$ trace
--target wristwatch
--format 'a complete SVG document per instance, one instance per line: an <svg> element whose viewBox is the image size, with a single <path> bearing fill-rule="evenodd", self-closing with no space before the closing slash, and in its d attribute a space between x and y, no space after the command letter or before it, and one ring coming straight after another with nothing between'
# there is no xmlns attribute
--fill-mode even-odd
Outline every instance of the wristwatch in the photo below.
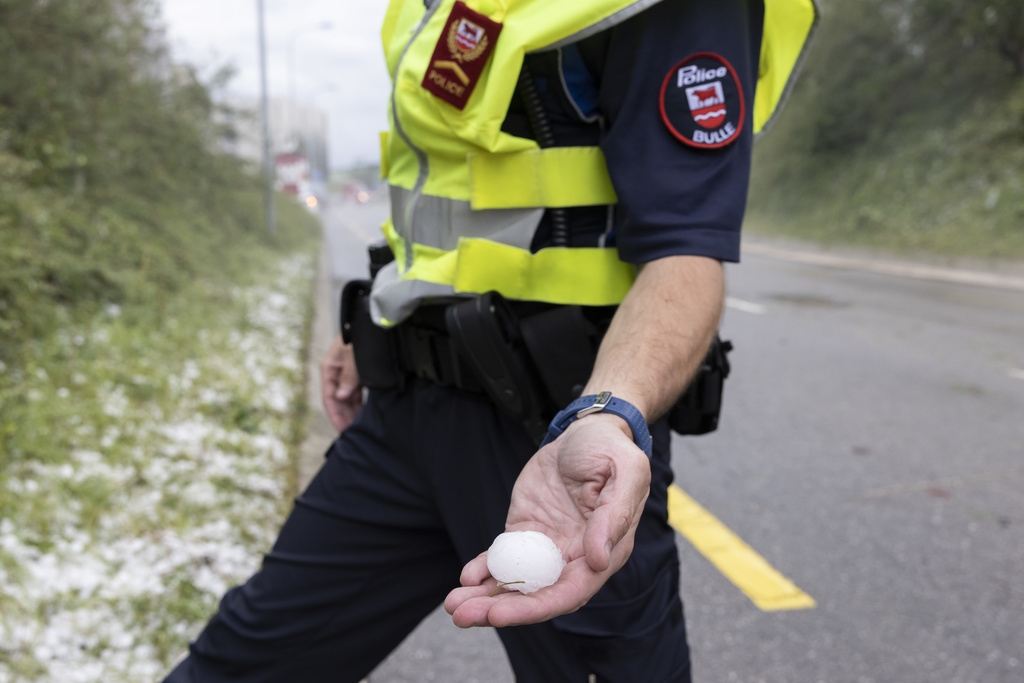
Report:
<svg viewBox="0 0 1024 683"><path fill-rule="evenodd" d="M575 400L555 416L550 425L541 446L548 444L562 434L568 426L578 419L594 413L603 412L613 414L625 420L631 429L635 443L650 458L652 454L653 441L648 426L639 409L627 401L613 397L611 392L605 391L598 394L583 396Z"/></svg>

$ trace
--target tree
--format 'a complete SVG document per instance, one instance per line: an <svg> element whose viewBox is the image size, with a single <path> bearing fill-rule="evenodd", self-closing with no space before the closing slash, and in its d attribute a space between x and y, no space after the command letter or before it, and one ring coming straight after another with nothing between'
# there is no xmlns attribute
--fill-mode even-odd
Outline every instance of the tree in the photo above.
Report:
<svg viewBox="0 0 1024 683"><path fill-rule="evenodd" d="M957 41L966 49L979 48L1000 58L1008 64L1016 77L1024 77L1024 3L1018 0L926 0L911 3L911 12L919 39L933 48L948 45L951 39Z"/></svg>

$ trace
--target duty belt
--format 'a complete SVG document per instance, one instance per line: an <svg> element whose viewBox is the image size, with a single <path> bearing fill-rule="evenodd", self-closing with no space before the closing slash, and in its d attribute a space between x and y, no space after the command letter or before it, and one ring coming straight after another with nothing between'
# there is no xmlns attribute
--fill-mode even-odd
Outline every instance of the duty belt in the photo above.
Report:
<svg viewBox="0 0 1024 683"><path fill-rule="evenodd" d="M578 398L592 370L600 340L614 310L508 301L495 292L448 302L420 306L409 318L391 329L374 325L369 312L370 280L353 280L346 285L341 296L341 330L344 341L353 345L356 366L363 385L373 390L404 390L412 377L490 398L504 412L519 421L539 445L550 420L563 407ZM733 345L716 337L695 377L667 416L671 427L680 434L703 434L717 429L724 380L730 372L727 356Z"/></svg>

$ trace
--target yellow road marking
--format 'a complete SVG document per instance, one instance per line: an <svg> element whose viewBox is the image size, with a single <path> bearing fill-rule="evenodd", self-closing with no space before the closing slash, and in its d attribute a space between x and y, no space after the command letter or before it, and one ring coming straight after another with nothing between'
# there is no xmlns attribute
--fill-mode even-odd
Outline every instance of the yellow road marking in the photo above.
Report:
<svg viewBox="0 0 1024 683"><path fill-rule="evenodd" d="M770 564L739 537L681 489L674 485L668 491L669 523L683 536L762 611L772 611L810 609L816 607L816 602Z"/></svg>

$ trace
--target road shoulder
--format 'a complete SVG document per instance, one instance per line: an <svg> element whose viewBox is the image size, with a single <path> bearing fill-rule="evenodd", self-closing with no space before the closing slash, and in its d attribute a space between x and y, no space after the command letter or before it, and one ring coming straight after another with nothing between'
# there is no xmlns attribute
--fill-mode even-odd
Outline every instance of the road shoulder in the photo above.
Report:
<svg viewBox="0 0 1024 683"><path fill-rule="evenodd" d="M1007 260L958 257L944 257L924 254L898 255L880 250L843 246L829 246L783 238L772 238L759 236L744 236L741 249L743 255L759 256L792 262L877 273L894 276L1024 291L1024 262Z"/></svg>

